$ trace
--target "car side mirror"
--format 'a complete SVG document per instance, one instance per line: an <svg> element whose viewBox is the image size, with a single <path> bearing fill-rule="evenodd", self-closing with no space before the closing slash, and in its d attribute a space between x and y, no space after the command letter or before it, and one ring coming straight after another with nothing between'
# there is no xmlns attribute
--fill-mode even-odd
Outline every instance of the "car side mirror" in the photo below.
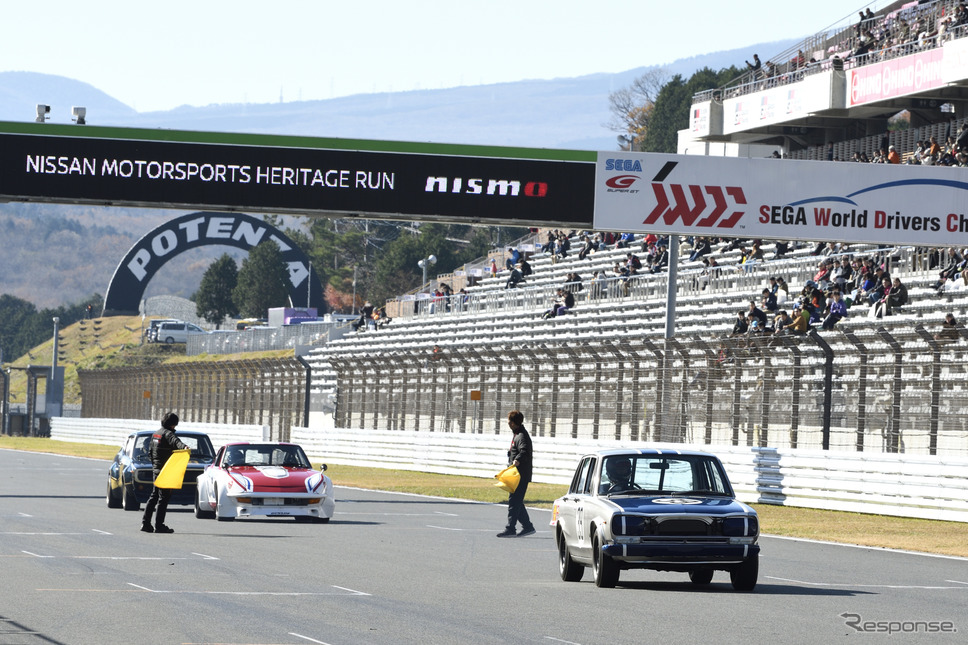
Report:
<svg viewBox="0 0 968 645"><path fill-rule="evenodd" d="M327 466L324 462L324 464L321 464L320 470L321 472L325 472L327 470Z"/></svg>

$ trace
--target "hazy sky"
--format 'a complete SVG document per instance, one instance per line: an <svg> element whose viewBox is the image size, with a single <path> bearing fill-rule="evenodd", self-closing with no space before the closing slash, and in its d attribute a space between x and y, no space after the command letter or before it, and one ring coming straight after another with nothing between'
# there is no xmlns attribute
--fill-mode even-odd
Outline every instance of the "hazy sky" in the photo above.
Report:
<svg viewBox="0 0 968 645"><path fill-rule="evenodd" d="M690 0L686 3L667 0L344 0L338 3L325 0L167 0L160 2L101 0L4 1L4 33L0 41L0 71L27 71L59 75L86 82L141 112L169 109L181 105L312 100L363 93L425 89L624 71L706 53L811 34L856 14L864 1L812 0L806 3L787 3L774 0ZM774 52L759 52L764 59Z"/></svg>

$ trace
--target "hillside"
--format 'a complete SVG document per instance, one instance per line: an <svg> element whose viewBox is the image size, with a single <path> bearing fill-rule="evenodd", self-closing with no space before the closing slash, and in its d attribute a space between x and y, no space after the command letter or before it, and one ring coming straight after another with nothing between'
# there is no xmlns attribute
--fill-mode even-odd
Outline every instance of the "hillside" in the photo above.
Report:
<svg viewBox="0 0 968 645"><path fill-rule="evenodd" d="M81 404L81 393L77 373L78 369L106 369L124 367L141 367L188 360L240 360L291 355L291 350L229 355L186 357L184 345L141 344L142 321L140 316L125 317L109 317L81 321L60 330L59 355L58 364L65 368L64 404ZM16 368L31 365L50 365L53 354L53 339L31 349L27 354L9 364ZM11 403L26 403L26 377L22 371L14 369L11 373Z"/></svg>

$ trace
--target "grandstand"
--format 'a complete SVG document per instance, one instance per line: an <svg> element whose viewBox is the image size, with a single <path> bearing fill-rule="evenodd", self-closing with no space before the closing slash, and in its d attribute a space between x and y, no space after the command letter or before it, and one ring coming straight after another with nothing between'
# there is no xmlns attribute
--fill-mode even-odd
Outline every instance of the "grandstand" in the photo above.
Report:
<svg viewBox="0 0 968 645"><path fill-rule="evenodd" d="M714 242L715 270L689 258L689 238L678 258L673 336L666 338L668 273L639 271L626 283L611 270L632 251L645 261L640 235L627 248L611 245L578 259L580 231L571 231L571 252L560 258L541 245L542 236L517 241L516 247L525 251L534 272L515 288L507 288L508 271L489 272L490 257L504 267L504 249L430 286L446 281L456 294L410 293L386 304L393 322L377 331L365 327L312 352L309 363L330 377L315 381L314 390L335 405L337 427L500 433L503 414L516 407L526 410L535 435L643 440L940 455L968 455L968 398L965 330L959 326L955 337L936 336L948 312L961 321L968 315L968 288L960 278L937 291L938 269L932 249L854 244L836 250L840 257L871 258L907 287L910 301L883 318L870 318L872 306L859 298L833 330L786 337L731 335L737 312L757 301L770 276L785 277L791 301L814 276L823 251L810 242L793 243L781 258L775 242L763 240L764 259L748 265L729 239ZM709 151L722 143L770 145L797 159L844 159L893 145L910 156L913 141L949 137L968 117L964 102L968 68L960 69L960 50L968 47L968 25L961 25L957 1L888 3L860 25L844 22L769 60L767 70L695 96L689 130L680 134L680 149ZM903 76L907 67L934 64L940 81L907 91L902 83L872 99L850 91L886 69ZM545 318L558 287L575 291L576 306L563 316ZM911 129L888 133L888 118L905 109L911 114ZM583 289L575 290L573 273L580 275ZM879 47L865 39L877 33Z"/></svg>

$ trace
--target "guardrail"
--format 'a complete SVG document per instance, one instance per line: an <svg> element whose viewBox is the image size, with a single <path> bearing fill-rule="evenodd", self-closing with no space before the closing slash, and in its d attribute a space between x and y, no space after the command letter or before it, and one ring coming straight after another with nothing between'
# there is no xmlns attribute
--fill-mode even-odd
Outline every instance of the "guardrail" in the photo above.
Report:
<svg viewBox="0 0 968 645"><path fill-rule="evenodd" d="M664 444L628 441L614 442L535 437L534 482L569 484L580 455L608 447L694 449L715 453L722 460L738 496L744 502L869 513L903 517L968 522L968 459L899 455L880 455L753 447ZM310 456L330 464L362 466L483 477L490 477L503 468L510 434L497 435L345 429L312 430L293 427L292 442L301 444Z"/></svg>
<svg viewBox="0 0 968 645"><path fill-rule="evenodd" d="M132 432L144 430L157 430L160 426L159 421L147 420L87 418L53 417L51 421L51 438L55 440L104 445L122 446L127 436ZM229 441L270 441L270 430L268 425L242 425L182 422L178 426L179 431L196 431L208 434L216 449Z"/></svg>

